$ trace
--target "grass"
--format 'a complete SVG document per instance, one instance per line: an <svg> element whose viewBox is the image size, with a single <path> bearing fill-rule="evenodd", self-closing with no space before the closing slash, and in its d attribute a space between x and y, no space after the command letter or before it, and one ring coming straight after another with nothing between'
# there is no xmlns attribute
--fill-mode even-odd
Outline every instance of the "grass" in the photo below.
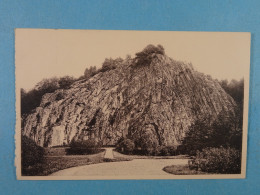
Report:
<svg viewBox="0 0 260 195"><path fill-rule="evenodd" d="M114 150L113 153L114 153L114 157L116 158L120 158L124 159L123 158L132 160L135 159L185 159L190 158L189 156L185 155L168 156L155 156L139 155L130 155L130 154L128 155L120 153Z"/></svg>
<svg viewBox="0 0 260 195"><path fill-rule="evenodd" d="M58 156L45 156L43 162L27 168L23 170L23 175L26 176L45 176L55 172L61 170L68 168L85 165L99 163L103 162L104 152L103 150L101 153L89 155L78 155Z"/></svg>
<svg viewBox="0 0 260 195"><path fill-rule="evenodd" d="M163 168L164 171L171 174L178 175L203 175L210 174L205 172L195 170L191 170L188 166L189 165L174 165L170 166L167 166Z"/></svg>
<svg viewBox="0 0 260 195"><path fill-rule="evenodd" d="M105 150L101 148L101 152L97 153L98 154L82 155L66 155L66 151L67 147L58 147L54 148L45 148L44 151L44 159L41 163L25 168L23 168L22 175L25 176L46 176L58 171L61 170L73 167L86 165L99 163L108 162L128 161L133 159L127 157L126 155L122 156L117 156L116 155L114 159L108 159L104 158Z"/></svg>
<svg viewBox="0 0 260 195"><path fill-rule="evenodd" d="M70 148L68 147L53 147L51 148L44 148L44 155L49 156L61 156L66 155L66 149Z"/></svg>
<svg viewBox="0 0 260 195"><path fill-rule="evenodd" d="M128 155L122 154L116 151L113 151L114 159L108 159L104 158L105 151L103 149L101 153L86 155L66 155L66 147L58 147L54 148L45 148L44 155L44 160L40 163L30 167L24 168L22 174L24 176L46 176L58 171L61 170L73 167L86 165L107 162L130 161L130 160L137 159L184 159L189 157L184 155L172 156L154 156L132 155ZM177 166L164 167L167 173L173 169L169 167L175 167Z"/></svg>

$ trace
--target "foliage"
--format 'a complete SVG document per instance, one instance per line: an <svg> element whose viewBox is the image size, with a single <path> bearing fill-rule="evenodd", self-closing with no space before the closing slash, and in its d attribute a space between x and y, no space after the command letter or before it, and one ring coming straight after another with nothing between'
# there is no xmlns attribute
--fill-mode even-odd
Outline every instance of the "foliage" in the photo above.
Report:
<svg viewBox="0 0 260 195"><path fill-rule="evenodd" d="M235 110L235 114L224 111L220 112L217 118L213 121L207 118L199 119L192 124L189 129L182 143L184 143L178 147L179 152L191 155L195 155L197 151L201 151L205 148L210 147L217 148L222 147L226 148L230 147L242 152L242 134L243 112L243 99L244 83L243 79L239 81L232 80L229 84L226 80L219 83L225 91L235 100L238 106Z"/></svg>
<svg viewBox="0 0 260 195"><path fill-rule="evenodd" d="M100 71L103 72L104 72L115 69L116 68L123 62L123 59L121 58L111 59L113 58L106 58L102 65L102 67Z"/></svg>
<svg viewBox="0 0 260 195"><path fill-rule="evenodd" d="M127 138L121 138L116 145L116 150L121 153L126 154L138 154L145 155L164 156L171 156L176 155L176 147L174 146L159 146L158 141L156 140L152 140L146 133L146 136L142 136L142 137L133 141L131 139Z"/></svg>
<svg viewBox="0 0 260 195"><path fill-rule="evenodd" d="M219 148L205 148L200 152L198 151L196 156L194 160L194 164L196 168L201 170L202 171L210 173L239 174L241 171L241 153L240 151L233 148L228 147L228 148L221 147Z"/></svg>
<svg viewBox="0 0 260 195"><path fill-rule="evenodd" d="M90 140L72 140L69 146L70 148L66 150L67 154L72 154L72 155L76 154L80 155L93 154L97 153L101 151L100 148L100 144L93 139L88 139Z"/></svg>
<svg viewBox="0 0 260 195"><path fill-rule="evenodd" d="M44 79L38 83L36 84L35 89L44 93L50 93L54 91L59 88L59 79L56 77L52 77L54 78Z"/></svg>
<svg viewBox="0 0 260 195"><path fill-rule="evenodd" d="M68 89L75 80L73 77L69 76L63 76L65 77L61 77L58 81L59 87L57 88L62 89Z"/></svg>
<svg viewBox="0 0 260 195"><path fill-rule="evenodd" d="M161 156L172 156L176 155L176 149L178 149L174 146L163 146L159 149L161 150L159 151Z"/></svg>
<svg viewBox="0 0 260 195"><path fill-rule="evenodd" d="M84 72L84 78L87 79L88 79L97 74L97 70L96 66L90 66L90 68L86 68Z"/></svg>
<svg viewBox="0 0 260 195"><path fill-rule="evenodd" d="M104 151L99 152L101 153L96 154L80 156L79 155L67 156L63 154L57 154L50 156L45 156L43 161L39 164L34 165L25 169L22 174L25 176L45 176L60 170L66 169L67 168L79 166L91 164L103 162Z"/></svg>
<svg viewBox="0 0 260 195"><path fill-rule="evenodd" d="M221 147L219 146L228 147L232 147L242 151L242 127L240 124L240 120L239 116L234 116L230 113L228 113L223 111L218 114L217 120L216 118L213 122L207 118L197 120L191 125L182 142L182 145L178 147L179 152L191 155L195 155L197 150L201 151L203 148L210 147Z"/></svg>
<svg viewBox="0 0 260 195"><path fill-rule="evenodd" d="M135 143L136 147L139 151L138 152L145 155L155 155L159 153L158 148L159 148L159 144L157 139L153 139L153 137L147 132L142 132L142 134L139 138L135 139Z"/></svg>
<svg viewBox="0 0 260 195"><path fill-rule="evenodd" d="M65 77L58 78L54 77L49 79L44 79L38 83L37 84L33 89L27 92L23 89L21 89L21 115L28 114L34 109L40 105L42 98L46 93L51 93L58 89L66 89L70 87L70 85L76 80L72 77L68 76L63 76Z"/></svg>
<svg viewBox="0 0 260 195"><path fill-rule="evenodd" d="M30 113L32 110L39 106L43 95L47 93L49 93L54 92L57 88L58 90L59 86L58 80L55 76L54 78L48 79L44 79L35 86L35 88L26 93L25 90L21 89L21 113L23 114L21 115Z"/></svg>
<svg viewBox="0 0 260 195"><path fill-rule="evenodd" d="M38 163L41 163L43 159L44 152L43 148L37 145L34 141L27 137L26 136L22 136L21 143L21 152L22 170L23 173L23 170Z"/></svg>
<svg viewBox="0 0 260 195"><path fill-rule="evenodd" d="M159 45L157 45L157 47L151 44L147 46L140 52L136 53L137 65L150 64L152 58L152 54L159 54L164 55L165 53L163 46Z"/></svg>
<svg viewBox="0 0 260 195"><path fill-rule="evenodd" d="M244 94L244 79L242 79L238 81L234 80L231 80L229 83L227 80L223 80L219 82L223 89L234 99L237 104L237 107L236 112L238 123L237 121L238 128L242 129L243 123L243 112Z"/></svg>
<svg viewBox="0 0 260 195"><path fill-rule="evenodd" d="M229 83L227 80L223 80L219 82L223 89L240 105L243 106L244 92L244 79L237 81L233 79Z"/></svg>
<svg viewBox="0 0 260 195"><path fill-rule="evenodd" d="M188 132L187 132L185 137L180 147L178 147L178 150L181 150L181 154L182 153L193 155L197 153L195 152L198 150L204 149L203 148L208 146L211 144L210 135L210 126L209 119L207 118L203 118L205 119L196 120L190 127Z"/></svg>
<svg viewBox="0 0 260 195"><path fill-rule="evenodd" d="M135 148L135 143L131 140L127 138L122 138L124 139L120 139L117 144L116 146L116 150L122 153L128 154L132 154Z"/></svg>
<svg viewBox="0 0 260 195"><path fill-rule="evenodd" d="M147 45L141 52L136 53L136 57L145 57L151 54L159 54L164 55L165 53L163 46L159 45L157 45L157 47L151 44Z"/></svg>
<svg viewBox="0 0 260 195"><path fill-rule="evenodd" d="M210 173L199 171L201 170L189 169L191 168L187 165L170 165L172 166L167 166L163 168L163 172L164 171L171 174L176 175L206 175Z"/></svg>
<svg viewBox="0 0 260 195"><path fill-rule="evenodd" d="M240 117L238 116L227 115L224 111L218 114L218 119L213 122L212 127L213 130L210 136L211 147L217 147L221 146L228 147L233 147L239 150L242 150L242 128L240 120Z"/></svg>

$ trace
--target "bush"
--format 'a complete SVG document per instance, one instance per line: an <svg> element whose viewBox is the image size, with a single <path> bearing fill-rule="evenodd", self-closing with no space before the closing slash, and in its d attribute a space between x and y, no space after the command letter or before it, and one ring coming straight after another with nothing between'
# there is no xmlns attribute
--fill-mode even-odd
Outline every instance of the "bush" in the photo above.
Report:
<svg viewBox="0 0 260 195"><path fill-rule="evenodd" d="M179 146L178 149L179 152L184 154L195 155L197 150L201 151L203 148L211 146L212 140L210 139L211 137L211 130L210 121L206 118L202 118L204 119L200 119L196 120L193 124L192 123L182 142L182 145Z"/></svg>
<svg viewBox="0 0 260 195"><path fill-rule="evenodd" d="M100 146L99 142L98 144L94 139L90 139L88 140L76 140L78 141L73 140L70 144L70 148L67 149L66 152L69 155L80 155L93 154L97 153L101 151Z"/></svg>
<svg viewBox="0 0 260 195"><path fill-rule="evenodd" d="M123 59L121 58L115 58L117 59L108 58L110 59L106 58L102 65L102 67L100 71L103 72L104 72L115 69L116 68L123 62Z"/></svg>
<svg viewBox="0 0 260 195"><path fill-rule="evenodd" d="M67 76L63 76L65 77L61 77L58 81L60 90L61 89L68 89L71 85L72 84L73 84L75 80L73 77Z"/></svg>
<svg viewBox="0 0 260 195"><path fill-rule="evenodd" d="M90 66L90 68L86 68L84 74L84 78L87 79L88 79L97 74L98 71L97 70L96 66Z"/></svg>
<svg viewBox="0 0 260 195"><path fill-rule="evenodd" d="M206 148L201 151L203 152L197 152L197 154L194 160L193 161L193 166L202 171L212 173L233 174L237 174L241 173L241 154L238 150L231 148L225 148L222 147L218 148Z"/></svg>
<svg viewBox="0 0 260 195"><path fill-rule="evenodd" d="M29 138L25 136L22 136L21 143L21 153L22 169L29 168L27 167L32 166L43 161L44 149L36 144L34 141Z"/></svg>
<svg viewBox="0 0 260 195"><path fill-rule="evenodd" d="M160 155L165 156L171 156L176 155L176 147L174 146L163 146L160 150Z"/></svg>
<svg viewBox="0 0 260 195"><path fill-rule="evenodd" d="M145 65L150 64L154 56L154 55L151 54L159 54L164 55L165 53L164 48L160 45L157 46L157 47L153 45L148 45L148 46L144 48L141 52L136 53L136 58L137 60L136 65Z"/></svg>
<svg viewBox="0 0 260 195"><path fill-rule="evenodd" d="M136 152L146 155L158 155L159 153L158 148L159 150L159 144L157 139L153 139L150 134L146 133L144 133L139 139L135 141L135 143L137 147L138 151Z"/></svg>
<svg viewBox="0 0 260 195"><path fill-rule="evenodd" d="M226 148L228 147L235 148L241 151L242 149L242 129L240 126L240 120L239 116L233 116L232 114L225 111L221 111L218 115L218 117L213 121L207 118L199 119L192 123L182 142L182 145L177 149L182 153L192 155L196 155L196 150L202 151L202 149L210 147L217 148L221 146Z"/></svg>
<svg viewBox="0 0 260 195"><path fill-rule="evenodd" d="M67 76L63 76L65 77L59 78L54 77L49 79L44 79L38 83L37 84L33 89L27 92L23 89L21 89L21 115L28 114L34 110L35 108L39 107L43 96L47 93L53 93L55 90L60 89L68 89L75 80L73 77Z"/></svg>
<svg viewBox="0 0 260 195"><path fill-rule="evenodd" d="M116 150L122 153L128 154L132 154L135 148L135 144L132 140L125 138L119 140L117 145L116 146Z"/></svg>
<svg viewBox="0 0 260 195"><path fill-rule="evenodd" d="M163 46L159 45L157 45L157 47L151 44L147 46L140 52L136 53L136 56L139 57L145 57L149 55L154 53L156 54L160 54L164 55L165 53Z"/></svg>

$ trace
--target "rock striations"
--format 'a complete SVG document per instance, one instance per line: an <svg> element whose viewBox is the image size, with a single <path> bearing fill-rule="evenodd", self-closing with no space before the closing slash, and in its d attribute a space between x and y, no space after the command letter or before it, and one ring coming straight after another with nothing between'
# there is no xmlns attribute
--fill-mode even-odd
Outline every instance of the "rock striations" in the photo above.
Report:
<svg viewBox="0 0 260 195"><path fill-rule="evenodd" d="M53 93L48 93L43 96L40 106L25 118L23 122L22 134L31 138L40 146L48 147L62 145L70 143L72 139L95 139L102 142L105 145L115 144L122 136L137 139L145 135L150 139L157 140L160 145L179 145L190 125L200 117L207 117L216 118L220 112L224 112L228 115L234 115L236 105L234 101L221 87L218 82L210 77L198 72L193 69L191 65L176 61L163 54L153 53L146 57L150 60L141 60L138 58L125 60L114 69L104 72L100 72L88 80L80 80L73 83L69 89L61 89L57 90Z"/></svg>

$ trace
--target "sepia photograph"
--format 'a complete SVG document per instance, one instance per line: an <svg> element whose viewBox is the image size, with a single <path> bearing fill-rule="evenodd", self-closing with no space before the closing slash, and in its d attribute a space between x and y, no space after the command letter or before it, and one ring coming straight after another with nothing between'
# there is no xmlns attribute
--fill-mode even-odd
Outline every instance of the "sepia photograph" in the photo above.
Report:
<svg viewBox="0 0 260 195"><path fill-rule="evenodd" d="M24 180L92 180L137 179L213 179L246 178L246 169L250 52L251 34L244 32L197 32L161 31L90 30L40 29L19 29L15 30L16 111L16 158L15 162L17 179Z"/></svg>

